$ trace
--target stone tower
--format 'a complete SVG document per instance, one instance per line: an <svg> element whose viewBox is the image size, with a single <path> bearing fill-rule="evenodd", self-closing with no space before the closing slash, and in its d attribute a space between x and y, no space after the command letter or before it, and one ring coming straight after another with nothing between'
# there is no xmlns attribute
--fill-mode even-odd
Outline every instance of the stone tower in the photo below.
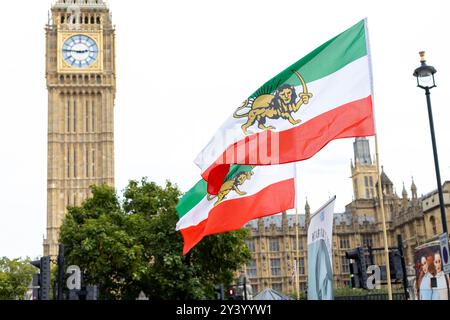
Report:
<svg viewBox="0 0 450 320"><path fill-rule="evenodd" d="M115 49L115 32L108 6L101 0L59 0L52 6L46 30L46 76L48 92L48 169L47 214L47 236L44 242L44 255L56 256L58 252L59 230L68 206L79 205L90 196L90 186L104 184L114 186L114 104L116 88Z"/></svg>
<svg viewBox="0 0 450 320"><path fill-rule="evenodd" d="M366 138L356 138L354 145L354 163L351 164L351 170L354 194L354 200L365 199L372 199L376 197L376 183L378 179L377 176L377 166L371 158L369 140Z"/></svg>

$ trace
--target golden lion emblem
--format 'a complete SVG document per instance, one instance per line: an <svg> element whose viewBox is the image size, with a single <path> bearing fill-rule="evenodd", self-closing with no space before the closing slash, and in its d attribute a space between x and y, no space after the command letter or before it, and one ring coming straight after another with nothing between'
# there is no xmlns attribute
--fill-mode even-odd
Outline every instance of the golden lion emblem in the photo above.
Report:
<svg viewBox="0 0 450 320"><path fill-rule="evenodd" d="M242 196L248 194L240 190L239 187L243 185L246 181L251 179L251 178L254 173L251 171L247 172L240 172L236 174L233 178L225 182L222 186L217 196L213 196L209 195L207 197L208 201L212 201L213 199L218 198L214 206L215 207L225 199L231 191L235 191L238 195Z"/></svg>
<svg viewBox="0 0 450 320"><path fill-rule="evenodd" d="M305 82L302 76L296 71L292 71L299 79L303 87L303 92L297 96L294 86L288 84L284 84L277 88L275 95L269 94L260 95L253 100L246 100L236 111L233 116L238 119L247 117L248 119L246 123L241 127L245 134L253 134L253 132L247 129L258 122L258 128L265 130L272 130L277 129L273 126L266 126L266 119L277 119L281 118L287 120L293 125L301 124L301 120L295 120L291 114L297 112L303 104L308 104L313 95L309 93ZM240 114L239 112L244 109L251 109L246 113Z"/></svg>

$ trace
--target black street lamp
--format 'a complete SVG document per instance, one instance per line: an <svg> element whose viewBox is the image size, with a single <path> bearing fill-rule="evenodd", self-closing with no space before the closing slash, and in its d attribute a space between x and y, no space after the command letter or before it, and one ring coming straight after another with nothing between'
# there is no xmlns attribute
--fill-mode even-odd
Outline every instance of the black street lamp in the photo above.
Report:
<svg viewBox="0 0 450 320"><path fill-rule="evenodd" d="M437 72L435 68L426 64L425 56L425 52L421 50L420 54L421 60L421 66L415 70L414 75L417 79L417 86L425 90L425 93L427 102L429 119L432 142L434 158L436 175L437 181L440 207L443 232L447 234L447 227L445 210L442 187L440 175L439 163L438 158L434 127L431 105L430 93L430 89L436 87L434 75Z"/></svg>

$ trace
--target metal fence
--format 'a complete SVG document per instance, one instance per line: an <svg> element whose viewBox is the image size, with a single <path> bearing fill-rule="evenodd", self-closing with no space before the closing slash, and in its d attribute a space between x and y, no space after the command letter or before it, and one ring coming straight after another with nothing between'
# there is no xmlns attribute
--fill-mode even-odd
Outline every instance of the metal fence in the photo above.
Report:
<svg viewBox="0 0 450 320"><path fill-rule="evenodd" d="M388 300L388 294L369 294L371 295L351 296L342 296L336 297L333 299L338 300ZM406 300L406 297L404 293L393 293L393 300Z"/></svg>

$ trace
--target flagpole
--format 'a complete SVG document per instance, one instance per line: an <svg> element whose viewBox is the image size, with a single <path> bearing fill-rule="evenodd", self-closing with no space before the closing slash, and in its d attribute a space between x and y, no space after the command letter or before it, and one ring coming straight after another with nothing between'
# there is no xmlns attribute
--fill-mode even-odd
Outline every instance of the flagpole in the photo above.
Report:
<svg viewBox="0 0 450 320"><path fill-rule="evenodd" d="M385 259L386 263L387 282L388 288L388 296L389 300L392 300L392 291L391 280L389 260L389 251L387 234L386 223L385 213L384 206L384 200L381 183L380 163L379 160L378 141L377 134L375 134L375 138L376 160L377 166L378 186L378 190L382 220L383 230Z"/></svg>
<svg viewBox="0 0 450 320"><path fill-rule="evenodd" d="M373 119L375 132L375 145L377 169L378 183L378 191L380 204L380 208L382 217L383 232L385 255L387 277L388 287L388 299L392 301L392 291L390 271L389 258L389 251L387 234L385 213L384 206L384 200L381 183L380 162L379 160L378 139L376 127L376 123L375 110L373 110L374 115ZM370 80L372 96L372 103L374 104L373 72L373 69L371 53L369 36L368 25L368 19L365 17L366 45L369 62Z"/></svg>
<svg viewBox="0 0 450 320"><path fill-rule="evenodd" d="M295 278L296 286L297 300L300 300L299 280L299 219L298 210L297 208L295 209L296 215L296 254L295 263L296 261L295 270L295 274L296 280Z"/></svg>

